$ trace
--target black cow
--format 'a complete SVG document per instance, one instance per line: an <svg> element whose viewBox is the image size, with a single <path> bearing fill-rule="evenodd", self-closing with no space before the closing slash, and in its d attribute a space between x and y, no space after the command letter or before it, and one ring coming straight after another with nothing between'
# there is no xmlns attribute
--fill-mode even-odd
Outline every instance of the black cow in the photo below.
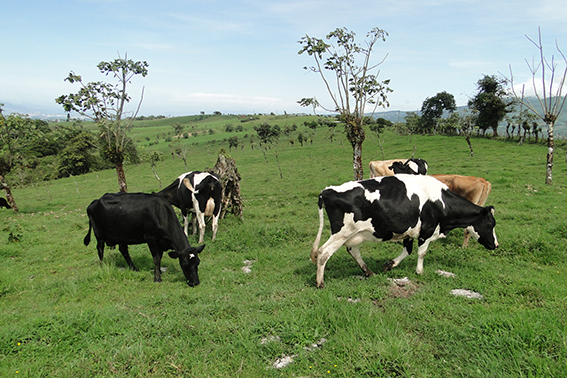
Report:
<svg viewBox="0 0 567 378"><path fill-rule="evenodd" d="M105 244L109 246L119 245L119 249L131 269L137 271L128 253L128 245L141 244L147 243L153 257L154 265L154 282L161 282L160 264L164 251L173 250L168 256L178 259L189 286L193 287L200 283L198 276L198 266L200 262L198 255L203 249L205 245L194 248L189 243L171 205L163 198L155 194L133 193L118 193L114 194L106 194L99 199L95 200L88 206L87 211L89 219L89 230L84 239L84 244L89 245L91 236L91 229L93 229L97 242L97 249L99 258L102 264Z"/></svg>
<svg viewBox="0 0 567 378"><path fill-rule="evenodd" d="M10 206L5 198L0 198L0 208L5 207L7 209L11 209L11 206Z"/></svg>
<svg viewBox="0 0 567 378"><path fill-rule="evenodd" d="M212 240L215 240L218 227L218 219L220 214L222 197L222 187L218 175L211 173L195 171L182 174L171 184L159 192L170 204L181 209L184 219L184 232L188 236L188 214L193 208L199 225L199 243L203 243L205 230L205 216L212 216L212 227L213 233ZM193 220L193 233L196 233L195 223Z"/></svg>
<svg viewBox="0 0 567 378"><path fill-rule="evenodd" d="M448 190L447 186L435 178L429 176L403 175L380 177L328 187L321 192L318 202L320 223L318 233L311 252L311 260L317 263L317 286L322 288L324 284L324 268L329 258L344 244L367 276L374 274L362 260L358 246L365 241L403 241L403 251L397 258L384 264L384 270L389 270L397 265L412 251L413 239L418 239L418 259L416 271L420 275L423 271L423 260L430 242L443 237L450 231L456 228L467 228L482 246L488 249L496 249L498 244L494 230L495 226L494 210L492 206L480 207ZM324 208L326 209L331 228L331 236L324 245L319 248L324 222Z"/></svg>
<svg viewBox="0 0 567 378"><path fill-rule="evenodd" d="M398 161L392 163L392 165L388 168L394 172L394 174L402 174L425 175L427 174L428 166L427 162L425 160L417 158L409 159L403 163Z"/></svg>

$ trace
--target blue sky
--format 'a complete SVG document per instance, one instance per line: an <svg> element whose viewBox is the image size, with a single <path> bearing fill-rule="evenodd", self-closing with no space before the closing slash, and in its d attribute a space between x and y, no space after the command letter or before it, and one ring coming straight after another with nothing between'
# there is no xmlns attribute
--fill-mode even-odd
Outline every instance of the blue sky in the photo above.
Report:
<svg viewBox="0 0 567 378"><path fill-rule="evenodd" d="M298 55L300 38L306 34L321 38L336 27L345 27L357 33L357 41L363 43L366 33L375 26L389 32L386 42L377 44L373 56L377 62L389 54L381 68L380 79L391 79L390 110L418 110L425 99L443 91L453 94L458 105L464 105L476 90L476 82L485 74L508 74L511 64L516 82L528 82L532 79L524 59L530 60L539 52L524 36L536 37L541 26L544 47L548 53L557 55L555 39L567 54L567 3L563 0L538 1L432 0L357 1L289 0L280 1L260 0L151 1L137 0L76 0L40 1L18 0L3 3L0 15L0 102L63 113L55 98L78 90L77 86L64 81L71 70L81 75L85 81L112 80L99 73L96 66L100 61L110 61L126 53L130 59L148 61L149 71L147 78L135 77L129 91L135 101L145 85L145 93L140 115L186 115L217 111L225 113L310 112L296 103L300 98L313 96L330 106L329 97L319 76L302 68L313 63L308 55Z"/></svg>

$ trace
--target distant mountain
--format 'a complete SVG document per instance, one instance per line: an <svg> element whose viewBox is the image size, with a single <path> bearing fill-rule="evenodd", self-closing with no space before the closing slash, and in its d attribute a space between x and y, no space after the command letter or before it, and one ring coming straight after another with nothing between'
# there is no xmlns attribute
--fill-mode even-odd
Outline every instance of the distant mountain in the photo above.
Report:
<svg viewBox="0 0 567 378"><path fill-rule="evenodd" d="M15 104L8 102L0 100L0 103L4 103L3 110L3 114L5 115L13 113L16 113L28 115L30 118L39 119L49 120L62 119L66 119L67 115L62 109L63 108L54 105L53 107L45 107L33 105L27 105Z"/></svg>

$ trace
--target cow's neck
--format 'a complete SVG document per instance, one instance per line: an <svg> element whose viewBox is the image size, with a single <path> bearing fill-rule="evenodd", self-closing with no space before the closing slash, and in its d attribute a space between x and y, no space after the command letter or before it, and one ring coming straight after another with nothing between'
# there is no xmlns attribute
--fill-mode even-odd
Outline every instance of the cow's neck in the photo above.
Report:
<svg viewBox="0 0 567 378"><path fill-rule="evenodd" d="M453 200L451 204L447 206L447 209L441 222L441 226L444 232L448 232L456 228L465 228L470 226L481 216L483 208L474 204L469 201L462 198L461 196Z"/></svg>

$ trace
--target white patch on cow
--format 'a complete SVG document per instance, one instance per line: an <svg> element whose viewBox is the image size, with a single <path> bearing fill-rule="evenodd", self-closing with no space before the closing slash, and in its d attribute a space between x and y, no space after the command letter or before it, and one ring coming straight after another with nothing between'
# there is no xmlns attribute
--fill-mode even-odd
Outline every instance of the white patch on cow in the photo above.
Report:
<svg viewBox="0 0 567 378"><path fill-rule="evenodd" d="M196 256L194 254L190 254L189 257L191 259L192 259Z"/></svg>
<svg viewBox="0 0 567 378"><path fill-rule="evenodd" d="M338 186L329 186L325 188L325 190L330 189L337 192L346 192L351 190L355 188L360 188L362 187L359 182L355 181L351 181L345 183Z"/></svg>
<svg viewBox="0 0 567 378"><path fill-rule="evenodd" d="M393 234L391 241L400 241L409 237L409 238L416 239L418 238L421 230L421 227L422 223L419 219L415 227L411 227L407 229L404 233L400 234Z"/></svg>
<svg viewBox="0 0 567 378"><path fill-rule="evenodd" d="M194 184L195 188L208 176L210 176L215 177L209 173L205 172L201 172L201 173L196 174L192 177L194 177Z"/></svg>
<svg viewBox="0 0 567 378"><path fill-rule="evenodd" d="M381 196L381 194L379 190L372 192L365 190L364 194L366 199L370 202L377 201L379 201Z"/></svg>
<svg viewBox="0 0 567 378"><path fill-rule="evenodd" d="M371 218L367 220L354 222L354 213L345 213L343 220L343 226L338 233L346 242L344 243L347 247L354 246L358 245L365 241L377 241L377 238L373 237L374 229L371 222L372 220Z"/></svg>
<svg viewBox="0 0 567 378"><path fill-rule="evenodd" d="M409 168L416 173L418 173L418 167L417 163L416 163L413 161L409 161L408 164Z"/></svg>
<svg viewBox="0 0 567 378"><path fill-rule="evenodd" d="M215 207L215 203L213 199L214 198L209 198L206 205L204 213L205 216L212 216Z"/></svg>
<svg viewBox="0 0 567 378"><path fill-rule="evenodd" d="M475 230L473 226L470 226L465 229L471 234L471 235L474 239L478 241L478 240L480 236Z"/></svg>
<svg viewBox="0 0 567 378"><path fill-rule="evenodd" d="M180 187L182 183L184 178L189 174L193 172L191 171L189 172L188 172L181 174L178 178L179 181L178 188Z"/></svg>
<svg viewBox="0 0 567 378"><path fill-rule="evenodd" d="M495 230L494 228L493 231L493 235L495 243L496 248L497 247L499 246L496 235Z"/></svg>
<svg viewBox="0 0 567 378"><path fill-rule="evenodd" d="M421 211L426 201L433 201L431 202L440 201L445 208L445 205L442 199L442 189L448 189L447 185L436 179L429 176L400 174L395 176L406 185L407 195L408 199L411 199L414 194L417 195L420 201L419 208Z"/></svg>

